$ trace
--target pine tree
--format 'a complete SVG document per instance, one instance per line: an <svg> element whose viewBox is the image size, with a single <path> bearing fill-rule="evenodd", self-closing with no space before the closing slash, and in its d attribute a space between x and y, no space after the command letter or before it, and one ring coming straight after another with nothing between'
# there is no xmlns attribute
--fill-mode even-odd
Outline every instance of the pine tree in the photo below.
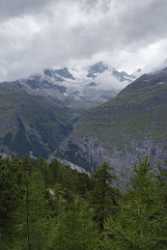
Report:
<svg viewBox="0 0 167 250"><path fill-rule="evenodd" d="M15 239L17 235L16 229L18 221L18 211L21 204L21 201L23 196L23 192L22 188L23 178L22 165L20 160L14 159L12 161L9 159L0 159L0 249L12 249Z"/></svg>
<svg viewBox="0 0 167 250"><path fill-rule="evenodd" d="M78 199L76 199L73 204L58 217L57 222L55 228L50 235L51 239L52 239L50 243L49 249L54 250L97 250L98 244L98 235L96 229L96 227L92 219L92 213L87 204L84 202Z"/></svg>
<svg viewBox="0 0 167 250"><path fill-rule="evenodd" d="M100 230L102 230L106 219L109 215L113 215L115 214L117 210L117 206L119 195L119 193L117 189L112 186L114 178L115 178L112 174L112 169L107 165L109 164L105 163L103 165L99 167L93 175L92 178L93 185L93 189L90 196L90 202L92 207L93 207L95 214L95 220L97 223Z"/></svg>
<svg viewBox="0 0 167 250"><path fill-rule="evenodd" d="M9 250L32 250L39 249L41 250L46 249L47 238L47 234L50 220L48 213L49 213L48 206L48 201L47 201L45 185L43 177L36 161L32 161L31 159L24 159L20 161L22 166L23 179L22 183L19 187L22 191L22 198L19 207L17 211L17 221L15 229L16 235L14 245L14 247Z"/></svg>
<svg viewBox="0 0 167 250"><path fill-rule="evenodd" d="M106 249L123 250L131 250L155 250L160 249L159 247L161 231L162 215L162 202L160 197L159 186L156 177L151 173L150 166L148 160L146 160L138 166L137 166L135 170L135 174L130 191L125 195L121 203L120 211L115 218L111 217L108 220L105 225L105 237L106 235L105 247Z"/></svg>

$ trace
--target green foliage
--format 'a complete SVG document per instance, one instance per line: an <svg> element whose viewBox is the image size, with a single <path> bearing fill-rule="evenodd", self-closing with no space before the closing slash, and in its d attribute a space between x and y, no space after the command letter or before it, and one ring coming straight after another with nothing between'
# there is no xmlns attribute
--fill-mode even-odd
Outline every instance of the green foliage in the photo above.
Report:
<svg viewBox="0 0 167 250"><path fill-rule="evenodd" d="M104 223L108 216L112 214L113 215L116 213L117 209L117 202L119 195L118 191L114 187L113 189L112 183L115 178L112 174L112 170L107 163L105 163L101 166L100 166L92 176L93 188L90 195L90 201L95 213L94 218L95 216L95 220L98 225L99 229L103 229Z"/></svg>
<svg viewBox="0 0 167 250"><path fill-rule="evenodd" d="M57 221L57 224L55 228L54 234L52 237L53 239L51 243L50 249L61 250L66 250L64 249L73 250L93 250L97 249L98 243L98 236L95 224L93 222L92 217L92 213L88 206L85 202L82 201L77 199L74 202L70 207L70 209L64 211L59 217Z"/></svg>
<svg viewBox="0 0 167 250"><path fill-rule="evenodd" d="M17 211L21 202L21 200L23 196L22 183L23 185L23 175L21 170L22 162L15 159L12 161L8 160L0 160L0 246L3 246L3 249L7 249L5 245L10 245L11 241L13 240L13 236L12 233L15 229L15 227L17 219Z"/></svg>
<svg viewBox="0 0 167 250"><path fill-rule="evenodd" d="M67 167L56 161L49 164L45 161L41 160L21 159L11 158L13 159L0 159L0 249L7 250L113 250L155 250L159 249L163 250L167 250L167 176L166 171L160 171L159 176L154 173L147 159L136 166L131 183L130 188L123 192L117 190L115 186L115 179L112 173L112 169L105 163L101 166L91 175L82 174Z"/></svg>
<svg viewBox="0 0 167 250"><path fill-rule="evenodd" d="M167 218L163 213L163 202L161 198L161 191L156 177L151 173L150 166L147 159L144 162L137 166L135 170L135 174L134 178L132 182L132 186L128 193L125 194L121 202L120 207L120 211L117 216L113 218L111 216L107 221L105 227L105 234L106 238L105 245L106 249L123 250L121 249L144 250L149 250L166 249L166 246L161 243L167 240L167 233L162 230L163 225Z"/></svg>

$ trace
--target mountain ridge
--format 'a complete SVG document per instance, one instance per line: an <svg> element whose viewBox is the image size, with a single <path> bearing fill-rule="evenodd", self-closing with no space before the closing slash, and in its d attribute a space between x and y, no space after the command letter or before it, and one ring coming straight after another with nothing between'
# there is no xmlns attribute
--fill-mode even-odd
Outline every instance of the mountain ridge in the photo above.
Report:
<svg viewBox="0 0 167 250"><path fill-rule="evenodd" d="M102 62L101 62L88 66L83 74L83 70L71 69L69 68L45 69L42 73L33 75L24 79L13 81L13 83L17 82L23 85L28 93L32 95L41 96L49 96L64 102L66 106L73 108L86 109L94 107L98 104L104 103L114 96L118 94L120 90L135 79L135 77L124 72L120 72L108 65Z"/></svg>
<svg viewBox="0 0 167 250"><path fill-rule="evenodd" d="M162 166L167 157L166 151L167 147L167 118L166 114L167 106L167 68L150 74L145 74L129 85L110 101L95 108L90 110L80 119L71 136L62 147L62 154L64 157L71 158L77 165L78 157L80 165L86 160L88 168L95 168L104 161L108 161L111 165L116 166L116 171L120 174L128 175L132 171L126 168L135 164L139 158L146 156L151 156L152 160L156 163L161 160Z"/></svg>

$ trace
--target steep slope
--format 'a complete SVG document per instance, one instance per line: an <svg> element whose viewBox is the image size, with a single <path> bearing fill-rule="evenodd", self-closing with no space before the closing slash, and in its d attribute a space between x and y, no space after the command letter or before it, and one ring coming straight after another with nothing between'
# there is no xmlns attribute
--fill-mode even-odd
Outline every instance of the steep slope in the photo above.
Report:
<svg viewBox="0 0 167 250"><path fill-rule="evenodd" d="M62 105L59 101L54 100L47 97L38 97L28 94L25 90L24 86L18 82L13 83L1 83L0 87L0 147L1 153L10 153L22 155L26 155L30 154L30 151L33 155L46 157L54 150L55 150L64 139L64 138L68 136L71 131L74 117L70 110Z"/></svg>
<svg viewBox="0 0 167 250"><path fill-rule="evenodd" d="M122 91L117 97L103 105L91 110L84 115L76 127L71 137L62 147L61 154L68 159L83 166L86 161L88 170L92 166L96 167L100 163L105 160L109 161L115 167L119 174L126 175L130 172L127 168L135 163L137 159L144 157L144 155L151 155L153 160L162 162L167 159L167 77L167 68L151 74L146 74L135 81Z"/></svg>

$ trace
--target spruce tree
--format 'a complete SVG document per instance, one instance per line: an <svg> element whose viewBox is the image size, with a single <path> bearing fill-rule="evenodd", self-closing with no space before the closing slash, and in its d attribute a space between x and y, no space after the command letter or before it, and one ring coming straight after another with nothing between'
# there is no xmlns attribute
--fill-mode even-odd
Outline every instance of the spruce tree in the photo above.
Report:
<svg viewBox="0 0 167 250"><path fill-rule="evenodd" d="M160 192L158 183L157 179L150 169L150 165L147 159L142 163L136 167L131 189L125 194L120 206L120 211L115 218L111 217L108 220L105 225L105 235L106 239L105 244L105 249L124 250L155 250L160 249L159 246L161 233L162 213L162 202L160 196Z"/></svg>
<svg viewBox="0 0 167 250"><path fill-rule="evenodd" d="M97 250L98 246L98 234L97 232L95 223L93 221L92 216L92 212L88 206L84 201L80 200L77 198L71 206L67 209L58 217L57 221L54 226L51 235L50 233L51 240L49 248L51 250Z"/></svg>
<svg viewBox="0 0 167 250"><path fill-rule="evenodd" d="M93 175L92 178L93 185L93 189L90 196L90 202L92 207L93 207L95 214L94 218L100 230L102 230L106 219L110 214L114 216L115 212L116 214L119 195L119 193L117 189L113 187L113 181L115 178L112 174L112 170L108 164L104 163L103 165L99 167Z"/></svg>
<svg viewBox="0 0 167 250"><path fill-rule="evenodd" d="M12 249L12 248L17 237L17 228L19 216L18 212L21 205L21 201L24 194L23 193L22 187L23 181L22 162L20 160L14 159L13 160L7 159L0 159L0 249L6 250L7 249Z"/></svg>

